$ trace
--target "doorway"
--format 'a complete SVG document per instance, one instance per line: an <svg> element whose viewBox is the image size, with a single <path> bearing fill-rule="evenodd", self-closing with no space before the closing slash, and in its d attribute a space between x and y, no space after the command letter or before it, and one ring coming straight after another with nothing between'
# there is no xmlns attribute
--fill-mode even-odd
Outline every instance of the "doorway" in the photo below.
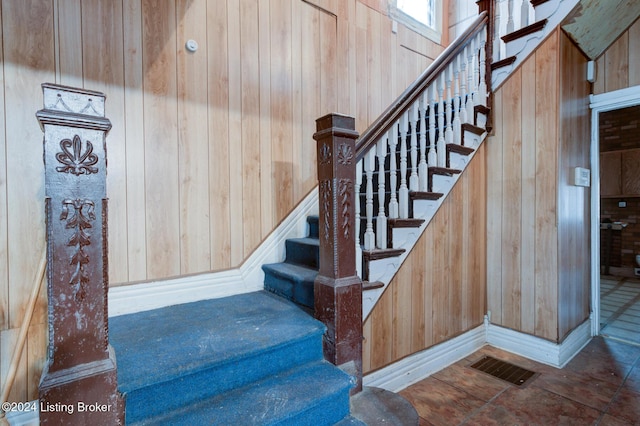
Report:
<svg viewBox="0 0 640 426"><path fill-rule="evenodd" d="M640 345L640 277L635 275L635 268L640 267L636 262L636 254L640 254L640 171L638 165L640 158L640 85L631 88L591 96L592 120L592 139L591 143L592 185L591 197L592 219L592 335L599 335ZM635 134L628 132L637 126Z"/></svg>

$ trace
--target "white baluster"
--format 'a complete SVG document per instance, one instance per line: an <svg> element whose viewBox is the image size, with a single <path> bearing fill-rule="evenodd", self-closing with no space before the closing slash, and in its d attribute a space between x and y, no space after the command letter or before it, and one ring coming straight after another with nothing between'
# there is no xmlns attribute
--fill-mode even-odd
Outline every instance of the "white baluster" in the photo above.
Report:
<svg viewBox="0 0 640 426"><path fill-rule="evenodd" d="M475 82L474 69L475 71L474 62L475 57L474 54L475 49L474 44L475 39L472 39L466 47L465 51L467 55L467 88L468 92L465 106L467 117L473 125L474 115L474 92Z"/></svg>
<svg viewBox="0 0 640 426"><path fill-rule="evenodd" d="M438 120L438 131L439 133L437 143L437 167L446 167L446 151L445 128L445 117L444 94L446 85L445 78L445 74L444 72L439 75L440 84L439 89Z"/></svg>
<svg viewBox="0 0 640 426"><path fill-rule="evenodd" d="M454 106L453 131L453 142L458 145L461 145L462 141L461 132L461 126L460 107L461 103L460 96L459 83L460 75L460 54L454 60L453 64L454 70L454 96L453 100Z"/></svg>
<svg viewBox="0 0 640 426"><path fill-rule="evenodd" d="M487 32L486 34L486 28L480 32L479 37L479 42L480 46L479 51L479 100L478 104L486 106L488 97L488 92L486 80L486 49L485 51Z"/></svg>
<svg viewBox="0 0 640 426"><path fill-rule="evenodd" d="M364 250L371 250L375 248L375 236L373 228L373 173L375 166L375 155L376 151L374 147L365 154L364 161L364 167L366 178L366 228L364 238Z"/></svg>
<svg viewBox="0 0 640 426"><path fill-rule="evenodd" d="M460 103L460 117L461 123L468 123L469 121L465 105L466 101L467 93L467 88L466 84L467 80L466 71L466 61L465 50L461 50L463 51L458 55L457 59L460 64L460 96L461 94Z"/></svg>
<svg viewBox="0 0 640 426"><path fill-rule="evenodd" d="M523 28L529 25L529 14L530 6L531 4L529 0L522 0L521 5L521 21L520 28Z"/></svg>
<svg viewBox="0 0 640 426"><path fill-rule="evenodd" d="M424 90L420 99L421 104L420 113L420 159L418 167L419 183L419 191L427 191L428 183L428 166L426 156L427 137L426 118L428 103L428 90Z"/></svg>
<svg viewBox="0 0 640 426"><path fill-rule="evenodd" d="M453 117L452 110L452 92L453 68L451 62L444 72L446 80L445 99L446 122L445 125L445 140L448 145L454 142L454 138L452 118Z"/></svg>
<svg viewBox="0 0 640 426"><path fill-rule="evenodd" d="M396 150L398 138L398 123L396 122L388 132L388 140L390 156L390 191L389 214L389 218L395 219L399 217L399 208L396 194L397 186L397 175L396 154Z"/></svg>
<svg viewBox="0 0 640 426"><path fill-rule="evenodd" d="M500 33L501 29L500 28L501 23L500 20L500 0L496 0L495 5L494 27L493 48L493 57L494 61L498 61L502 58L501 49L502 41L500 38L501 34ZM469 93L471 92L471 88L469 86ZM468 68L468 73L472 70Z"/></svg>
<svg viewBox="0 0 640 426"><path fill-rule="evenodd" d="M387 138L385 134L378 142L376 146L377 150L376 154L378 159L378 202L379 204L378 215L376 219L376 227L377 247L381 249L387 249L387 218L385 212L385 179L386 175L384 165L387 152Z"/></svg>
<svg viewBox="0 0 640 426"><path fill-rule="evenodd" d="M409 182L409 189L412 191L419 191L418 166L417 162L418 156L418 137L417 133L418 115L418 100L409 108L411 129L410 150L411 165L410 170L411 170Z"/></svg>
<svg viewBox="0 0 640 426"><path fill-rule="evenodd" d="M428 164L431 167L437 166L436 132L436 125L437 115L435 109L437 101L437 78L428 89L431 95L430 99L429 110L429 141Z"/></svg>
<svg viewBox="0 0 640 426"><path fill-rule="evenodd" d="M407 141L406 141L408 121L408 113L406 110L402 115L400 119L400 177L399 200L399 218L408 218L408 195L409 191L407 185Z"/></svg>
<svg viewBox="0 0 640 426"><path fill-rule="evenodd" d="M506 33L508 34L512 33L515 29L514 21L513 16L513 11L514 1L512 0L508 0L508 12L507 27L507 31Z"/></svg>

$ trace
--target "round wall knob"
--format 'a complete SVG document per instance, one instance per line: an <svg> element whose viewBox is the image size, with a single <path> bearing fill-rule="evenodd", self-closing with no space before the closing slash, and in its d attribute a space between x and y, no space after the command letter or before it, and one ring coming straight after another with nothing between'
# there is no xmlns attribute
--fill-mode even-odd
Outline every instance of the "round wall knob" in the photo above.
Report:
<svg viewBox="0 0 640 426"><path fill-rule="evenodd" d="M194 40L191 39L187 41L185 45L186 49L191 52L196 52L198 48L198 43Z"/></svg>

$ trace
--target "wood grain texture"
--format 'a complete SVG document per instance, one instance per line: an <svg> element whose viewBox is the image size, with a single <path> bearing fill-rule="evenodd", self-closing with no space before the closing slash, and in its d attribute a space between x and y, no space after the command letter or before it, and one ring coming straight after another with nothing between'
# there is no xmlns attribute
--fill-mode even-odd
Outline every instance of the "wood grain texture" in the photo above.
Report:
<svg viewBox="0 0 640 426"><path fill-rule="evenodd" d="M601 196L618 196L622 194L622 156L620 152L606 152L600 154L600 192Z"/></svg>
<svg viewBox="0 0 640 426"><path fill-rule="evenodd" d="M4 330L8 327L9 305L9 260L8 245L9 241L8 226L8 216L7 197L8 193L7 172L7 159L6 155L7 147L6 132L0 132L0 164L5 165L0 170L0 330ZM0 99L4 99L5 88L4 73L0 73ZM0 117L5 117L5 103L0 101ZM0 63L4 63L3 49L0 49ZM0 30L0 46L3 46L3 34ZM0 6L0 22L2 22L2 9Z"/></svg>

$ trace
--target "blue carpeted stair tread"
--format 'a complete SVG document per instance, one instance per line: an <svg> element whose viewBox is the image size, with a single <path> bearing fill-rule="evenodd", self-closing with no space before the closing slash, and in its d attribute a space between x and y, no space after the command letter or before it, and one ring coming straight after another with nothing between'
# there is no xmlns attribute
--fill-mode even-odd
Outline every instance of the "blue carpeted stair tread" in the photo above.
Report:
<svg viewBox="0 0 640 426"><path fill-rule="evenodd" d="M179 426L184 425L289 425L293 426L316 425L333 425L347 418L349 411L348 391L353 385L348 375L323 360L270 377L262 381L210 398L202 400L168 414L151 418L134 424L139 425L155 425L162 424ZM346 423L354 425L359 423Z"/></svg>
<svg viewBox="0 0 640 426"><path fill-rule="evenodd" d="M110 341L116 350L118 363L118 381L120 390L125 392L151 384L165 382L220 365L234 365L240 360L281 345L292 346L292 335L298 340L313 339L324 332L324 326L294 305L264 291L172 306L160 309L110 318ZM312 345L309 349L311 359L317 357L318 345Z"/></svg>
<svg viewBox="0 0 640 426"><path fill-rule="evenodd" d="M295 264L317 269L319 268L319 239L315 238L306 237L302 238L295 238L286 240L285 244L286 248L286 256L285 263Z"/></svg>
<svg viewBox="0 0 640 426"><path fill-rule="evenodd" d="M367 426L366 423L365 423L350 415L349 415L334 425L337 426Z"/></svg>
<svg viewBox="0 0 640 426"><path fill-rule="evenodd" d="M299 265L288 263L275 263L273 264L263 265L263 270L267 270L275 276L281 278L289 279L296 282L301 282L305 281L309 282L313 282L318 274L318 270L301 265Z"/></svg>

